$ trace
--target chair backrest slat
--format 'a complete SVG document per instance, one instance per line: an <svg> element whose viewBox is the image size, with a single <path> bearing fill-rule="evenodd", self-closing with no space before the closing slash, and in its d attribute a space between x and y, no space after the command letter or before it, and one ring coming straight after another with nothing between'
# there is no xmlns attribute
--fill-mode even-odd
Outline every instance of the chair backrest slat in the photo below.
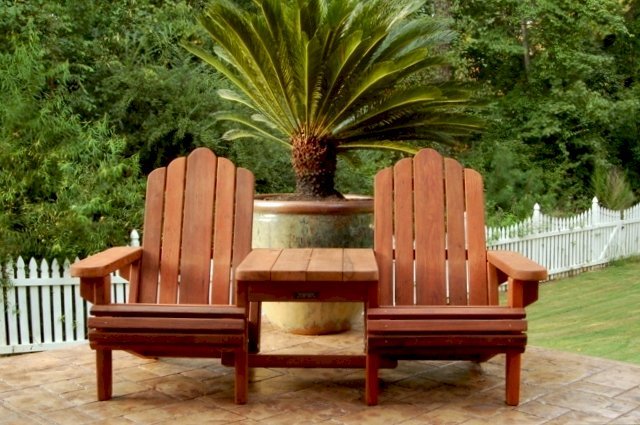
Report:
<svg viewBox="0 0 640 425"><path fill-rule="evenodd" d="M444 304L463 305L485 305L490 303L486 272L486 249L484 231L484 203L482 177L475 171L463 168L457 161L443 157L432 149L423 149L412 159L403 159L394 166L379 172L375 179L375 250L380 270L379 305L440 305Z"/></svg>
<svg viewBox="0 0 640 425"><path fill-rule="evenodd" d="M162 248L160 267L160 280L159 303L176 303L178 296L178 285L181 245L184 198L186 165L186 157L173 160L167 168L167 179L165 191L165 199Z"/></svg>
<svg viewBox="0 0 640 425"><path fill-rule="evenodd" d="M235 166L228 160L223 158L219 158L218 163L215 208L215 212L214 227L216 231L214 235L213 256L213 283L212 304L222 304L229 303L230 276L233 238L233 226L235 202L236 177Z"/></svg>
<svg viewBox="0 0 640 425"><path fill-rule="evenodd" d="M130 302L198 304L227 304L231 303L233 268L251 250L251 237L254 181L252 172L237 168L227 159L217 158L213 152L205 148L195 149L187 158L178 158L171 162L168 167L155 170L149 175L145 208L145 224L143 230L143 258L138 289L130 294Z"/></svg>
<svg viewBox="0 0 640 425"><path fill-rule="evenodd" d="M194 304L207 304L209 300L209 285L211 273L211 257L213 238L213 221L216 181L217 163L215 155L209 150L196 150L188 156L185 187L185 200L183 216L182 256L181 254L179 303Z"/></svg>
<svg viewBox="0 0 640 425"><path fill-rule="evenodd" d="M465 169L464 173L465 181L465 195L467 227L466 231L467 235L469 279L469 305L486 305L491 304L488 294L487 269L486 265L487 261L486 252L484 199L482 178L480 174L474 170L470 169Z"/></svg>
<svg viewBox="0 0 640 425"><path fill-rule="evenodd" d="M401 305L409 305L414 303L414 273L413 268L414 264L413 257L414 247L413 218L413 162L409 157L399 161L394 168L394 224L395 246L395 303Z"/></svg>
<svg viewBox="0 0 640 425"><path fill-rule="evenodd" d="M447 261L449 288L449 303L456 305L467 305L466 266L464 208L463 167L453 159L444 158L445 170L446 215L447 253Z"/></svg>
<svg viewBox="0 0 640 425"><path fill-rule="evenodd" d="M143 253L141 267L141 277L139 284L130 288L130 300L135 300L145 303L153 303L157 302L158 283L158 277L160 260L162 236L162 229L166 175L166 168L159 168L150 173L147 180L147 185L142 247L143 247Z"/></svg>
<svg viewBox="0 0 640 425"><path fill-rule="evenodd" d="M393 305L393 263L394 259L393 244L393 208L389 208L393 203L393 168L386 168L377 173L374 180L375 187L374 206L374 226L376 230L374 233L374 249L379 269L379 280L381 284L379 286L378 300L381 305Z"/></svg>
<svg viewBox="0 0 640 425"><path fill-rule="evenodd" d="M415 234L416 281L425 283L416 287L416 303L422 305L436 305L445 304L447 291L446 282L445 214L444 203L444 173L442 157L436 152L432 150L421 150L414 159Z"/></svg>

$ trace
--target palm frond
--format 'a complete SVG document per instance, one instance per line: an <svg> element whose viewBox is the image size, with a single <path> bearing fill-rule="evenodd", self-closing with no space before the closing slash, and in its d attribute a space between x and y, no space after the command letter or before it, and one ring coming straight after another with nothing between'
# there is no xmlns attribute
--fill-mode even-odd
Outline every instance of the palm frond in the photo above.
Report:
<svg viewBox="0 0 640 425"><path fill-rule="evenodd" d="M270 73L277 83L279 91L287 103L288 107L293 118L290 122L295 123L294 129L301 124L300 112L303 105L302 98L299 92L301 86L297 72L300 60L299 55L300 48L296 44L303 43L304 35L290 26L284 26L277 23L291 19L291 11L284 7L282 2L273 0L258 1L262 15L255 16L252 20L252 24L258 36L258 41L266 54L267 64L271 69Z"/></svg>
<svg viewBox="0 0 640 425"><path fill-rule="evenodd" d="M232 129L225 132L222 136L222 140L232 141L249 138L257 139L258 140L263 141L266 139L262 133L248 129ZM271 140L285 147L289 150L291 150L292 146L284 141L279 139Z"/></svg>
<svg viewBox="0 0 640 425"><path fill-rule="evenodd" d="M266 139L291 146L287 137L281 138L274 135L267 130L263 128L255 121L249 119L244 115L231 112L219 112L213 114L213 119L220 121L229 121L234 122L243 126L243 131L251 133L263 139Z"/></svg>
<svg viewBox="0 0 640 425"><path fill-rule="evenodd" d="M444 45L451 43L455 37L455 33L449 29L441 22L437 21L430 17L422 17L410 22L404 23L398 23L390 32L384 43L381 45L373 59L377 61L391 60L404 52L419 48L427 48L432 51Z"/></svg>
<svg viewBox="0 0 640 425"><path fill-rule="evenodd" d="M338 150L341 151L366 149L373 150L387 150L404 152L410 154L415 154L419 151L420 147L413 146L407 143L391 141L380 141L370 142L363 141L359 142L348 142L340 144Z"/></svg>
<svg viewBox="0 0 640 425"><path fill-rule="evenodd" d="M396 140L414 140L441 141L447 144L454 142L456 137L463 137L482 129L483 123L480 119L468 115L442 114L437 115L433 114L419 115L418 115L393 122L383 126L373 127L355 127L352 131L339 134L340 144L361 141L371 141L391 139ZM444 134L452 136L445 139Z"/></svg>
<svg viewBox="0 0 640 425"><path fill-rule="evenodd" d="M270 112L269 115L291 128L295 128L297 124L295 114L292 110L290 100L283 86L282 64L274 62L272 40L266 40L270 47L265 46L264 34L259 34L254 24L255 18L237 7L232 7L226 2L213 2L199 21L218 44L217 54L224 57L237 71L238 75L243 78L245 85L245 90L251 90L255 92L253 96L260 107Z"/></svg>
<svg viewBox="0 0 640 425"><path fill-rule="evenodd" d="M210 64L236 87L232 90L220 90L220 96L241 105L247 113L218 116L239 126L238 132L229 134L233 137L258 137L289 145L294 135L310 136L319 143L336 143L339 149L379 148L414 152L416 143L455 143L481 127L480 121L465 114L465 109L471 105L469 92L446 82L425 80L424 76L447 63L440 52L456 35L441 22L432 17L415 13L423 4L423 0L252 0L256 8L251 12L238 6L234 0L213 0L200 21L215 43L214 54L208 53L193 45L186 46L190 51Z"/></svg>
<svg viewBox="0 0 640 425"><path fill-rule="evenodd" d="M386 123L391 121L396 117L405 114L413 114L418 108L442 98L442 92L438 87L411 87L393 92L390 96L381 98L374 108L365 109L362 113L352 117L353 119L345 121L339 125L334 130L334 136L342 131L349 131L351 128L364 127L374 124Z"/></svg>
<svg viewBox="0 0 640 425"><path fill-rule="evenodd" d="M220 98L241 104L252 110L257 111L255 107L254 103L252 103L250 99L248 99L239 93L229 89L220 89L216 92Z"/></svg>
<svg viewBox="0 0 640 425"><path fill-rule="evenodd" d="M331 127L339 123L355 112L360 105L359 101L369 94L387 87L392 87L396 82L412 72L416 69L421 68L423 64L432 62L428 56L426 51L420 49L408 53L395 61L387 61L374 64L356 81L350 86L348 91L339 103L340 108L327 123L327 127Z"/></svg>

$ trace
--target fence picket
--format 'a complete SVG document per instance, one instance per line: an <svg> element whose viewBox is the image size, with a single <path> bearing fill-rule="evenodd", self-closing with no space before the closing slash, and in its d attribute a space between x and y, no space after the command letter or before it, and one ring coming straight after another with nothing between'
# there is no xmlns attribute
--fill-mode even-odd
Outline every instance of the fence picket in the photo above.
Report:
<svg viewBox="0 0 640 425"><path fill-rule="evenodd" d="M30 300L29 312L28 316L31 324L31 331L30 337L32 344L40 344L42 341L41 333L42 334L41 326L42 320L40 313L40 288L36 286L31 286L29 289L29 296Z"/></svg>
<svg viewBox="0 0 640 425"><path fill-rule="evenodd" d="M3 344L8 345L7 336L7 322L6 317L5 311L6 313L5 292L6 292L4 287L0 287L0 306L2 306L2 314L0 314L0 345Z"/></svg>
<svg viewBox="0 0 640 425"><path fill-rule="evenodd" d="M9 345L18 345L19 343L18 319L17 312L17 307L15 303L16 297L16 292L15 287L8 287L6 292L7 294L7 300L4 305L6 309L6 317L8 324L7 326L9 335L8 336L8 341Z"/></svg>
<svg viewBox="0 0 640 425"><path fill-rule="evenodd" d="M29 334L29 327L28 314L26 314L28 311L28 304L27 287L16 287L17 303L17 312L16 312L20 335L19 338L22 344L28 338Z"/></svg>
<svg viewBox="0 0 640 425"><path fill-rule="evenodd" d="M28 278L33 279L37 278L38 276L38 267L37 262L34 257L29 262L29 267Z"/></svg>
<svg viewBox="0 0 640 425"><path fill-rule="evenodd" d="M73 287L69 285L63 285L63 297L64 303L63 310L64 312L61 317L62 324L64 325L65 338L63 339L66 341L75 341L75 334L74 330L75 324L75 316L73 311L74 307L73 298Z"/></svg>
<svg viewBox="0 0 640 425"><path fill-rule="evenodd" d="M87 313L85 310L85 303L80 294L80 290L79 285L74 285L72 286L74 294L73 294L75 302L75 316L74 314L76 328L75 331L75 338L78 342L86 339L86 320L85 320Z"/></svg>
<svg viewBox="0 0 640 425"><path fill-rule="evenodd" d="M53 337L53 341L64 341L62 321L63 312L62 307L62 293L61 286L58 285L51 288L52 292L52 299L53 313L52 317Z"/></svg>
<svg viewBox="0 0 640 425"><path fill-rule="evenodd" d="M52 302L51 297L51 287L47 286L43 286L41 291L42 301L42 316L43 343L48 344L53 343L54 339L53 337L52 318L52 311L51 306Z"/></svg>
<svg viewBox="0 0 640 425"><path fill-rule="evenodd" d="M18 257L18 259L16 265L16 279L25 279L26 277L25 267L25 263L22 257Z"/></svg>

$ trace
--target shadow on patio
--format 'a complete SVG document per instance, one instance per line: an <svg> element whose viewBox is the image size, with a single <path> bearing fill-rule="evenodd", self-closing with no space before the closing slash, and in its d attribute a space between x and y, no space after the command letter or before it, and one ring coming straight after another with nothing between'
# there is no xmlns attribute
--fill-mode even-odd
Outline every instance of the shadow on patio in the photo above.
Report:
<svg viewBox="0 0 640 425"><path fill-rule="evenodd" d="M521 404L514 408L504 405L503 355L481 366L464 362L401 362L397 369L381 371L382 391L379 407L366 407L363 402L364 374L362 370L336 369L256 369L252 372L248 405L233 405L233 369L221 366L219 360L179 359L146 360L118 351L114 356L114 400L103 402L95 402L94 352L85 345L66 349L0 358L0 424L96 424L165 423L196 424L300 424L304 423L349 424L516 424L640 424L640 366L532 347L528 347L523 359ZM362 351L362 329L357 329L340 335L312 337L283 334L265 323L262 344L263 352L288 353L357 353Z"/></svg>

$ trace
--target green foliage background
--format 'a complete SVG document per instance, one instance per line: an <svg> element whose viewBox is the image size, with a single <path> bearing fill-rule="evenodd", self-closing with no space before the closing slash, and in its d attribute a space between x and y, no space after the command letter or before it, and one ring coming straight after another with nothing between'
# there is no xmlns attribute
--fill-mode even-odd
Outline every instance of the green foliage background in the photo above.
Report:
<svg viewBox="0 0 640 425"><path fill-rule="evenodd" d="M613 0L541 0L534 2L511 0L447 1L454 25L461 35L454 47L458 76L478 81L489 103L486 113L490 124L478 142L464 156L470 164L483 170L487 184L488 207L494 218L509 215L520 217L530 213L533 203L539 202L544 210L568 213L588 207L594 193L590 182L596 166L617 167L627 174L632 191L640 190L640 142L638 129L640 114L638 75L638 2Z"/></svg>
<svg viewBox="0 0 640 425"><path fill-rule="evenodd" d="M130 229L141 227L145 173L198 146L207 146L255 172L259 192L280 192L293 190L293 178L287 150L258 141L222 142L220 136L227 130L210 115L233 106L220 100L215 92L226 84L208 67L181 47L180 40L209 40L195 21L206 0L117 0L102 2L0 0L0 256L72 257L85 255L110 245L126 243ZM528 216L535 201L546 211L571 212L587 207L594 193L591 180L596 168L621 170L632 193L640 191L640 88L639 84L640 26L638 0L539 0L533 3L513 0L427 0L423 13L432 13L447 21L458 34L449 51L452 66L446 71L459 80L476 85L478 95L487 104L480 112L487 124L484 132L469 143L447 152L485 175L488 214L493 223ZM370 192L372 174L398 158L390 153L359 152L349 161L339 163L338 189L344 192Z"/></svg>

